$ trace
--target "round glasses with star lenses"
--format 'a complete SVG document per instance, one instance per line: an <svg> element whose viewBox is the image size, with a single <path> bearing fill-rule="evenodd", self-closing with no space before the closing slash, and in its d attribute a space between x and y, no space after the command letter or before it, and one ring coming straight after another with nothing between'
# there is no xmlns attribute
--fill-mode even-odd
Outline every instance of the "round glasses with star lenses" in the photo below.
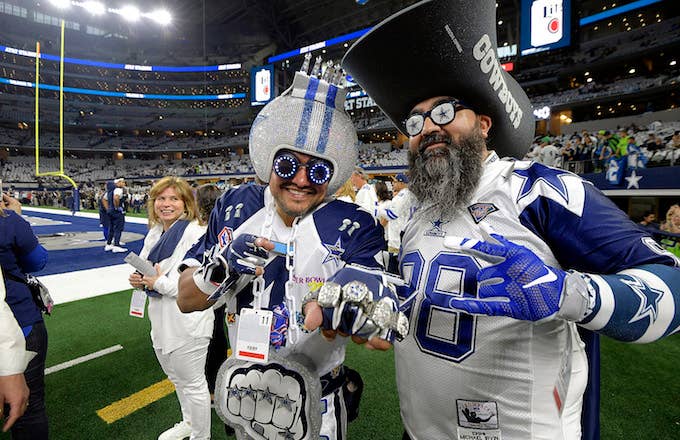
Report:
<svg viewBox="0 0 680 440"><path fill-rule="evenodd" d="M410 136L416 136L420 134L424 128L425 118L429 117L433 122L439 126L442 126L447 124L454 120L457 109L468 108L455 99L451 99L449 100L441 101L434 105L429 111L412 113L403 123L406 133Z"/></svg>
<svg viewBox="0 0 680 440"><path fill-rule="evenodd" d="M274 171L278 177L287 180L293 179L301 167L306 168L307 177L309 181L317 185L322 185L326 183L331 179L333 172L333 166L329 161L315 158L311 159L305 164L301 163L299 159L293 154L289 152L284 152L275 157L273 167Z"/></svg>

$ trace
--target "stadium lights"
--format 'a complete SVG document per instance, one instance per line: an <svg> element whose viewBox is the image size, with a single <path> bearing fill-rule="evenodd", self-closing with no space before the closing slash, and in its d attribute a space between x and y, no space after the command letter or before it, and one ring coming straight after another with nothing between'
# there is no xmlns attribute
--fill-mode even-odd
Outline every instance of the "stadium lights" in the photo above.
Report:
<svg viewBox="0 0 680 440"><path fill-rule="evenodd" d="M152 12L143 15L154 21L161 25L169 25L172 21L172 15L166 10L162 9L160 10L156 10Z"/></svg>
<svg viewBox="0 0 680 440"><path fill-rule="evenodd" d="M60 9L63 9L68 7L72 4L70 0L50 0L49 3L56 7Z"/></svg>
<svg viewBox="0 0 680 440"><path fill-rule="evenodd" d="M119 14L124 20L132 22L137 22L141 18L141 14L139 9L132 5L127 5L119 9L110 9L111 12Z"/></svg>
<svg viewBox="0 0 680 440"><path fill-rule="evenodd" d="M74 2L77 6L81 6L86 10L93 15L103 15L106 11L105 5L97 1L87 1L83 2Z"/></svg>
<svg viewBox="0 0 680 440"><path fill-rule="evenodd" d="M131 22L138 22L143 16L150 19L161 25L169 25L172 21L172 16L166 9L160 9L145 13L141 12L139 8L133 5L129 5L118 8L109 8L104 4L99 1L92 0L80 1L58 0L49 0L55 7L64 8L70 5L81 7L93 15L97 16L102 15L108 12L119 15L124 19Z"/></svg>
<svg viewBox="0 0 680 440"><path fill-rule="evenodd" d="M669 65L671 66L675 66L676 64L676 60L671 60L673 61L670 61Z"/></svg>

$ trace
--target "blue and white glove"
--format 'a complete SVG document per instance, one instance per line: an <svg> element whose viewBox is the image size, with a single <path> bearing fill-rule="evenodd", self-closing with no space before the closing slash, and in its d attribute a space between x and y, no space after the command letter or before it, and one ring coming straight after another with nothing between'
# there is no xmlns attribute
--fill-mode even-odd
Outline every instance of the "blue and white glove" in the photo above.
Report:
<svg viewBox="0 0 680 440"><path fill-rule="evenodd" d="M539 321L555 316L569 320L578 321L585 316L588 305L588 289L585 278L578 272L566 272L561 269L546 265L535 253L525 247L511 242L496 233L489 236L497 243L457 237L446 237L444 243L445 247L466 253L493 264L482 269L477 273L478 291L477 298L454 298L450 300L450 306L473 314L483 314L493 316L505 316L528 321Z"/></svg>
<svg viewBox="0 0 680 440"><path fill-rule="evenodd" d="M223 284L229 279L229 285L233 284L240 275L255 275L255 267L264 265L268 256L268 252L254 243L257 236L250 234L242 234L226 247L222 249L218 243L204 253L202 265L193 274L194 282L200 290L209 295L213 295L220 286L222 291L227 287Z"/></svg>
<svg viewBox="0 0 680 440"><path fill-rule="evenodd" d="M201 265L193 274L193 280L197 287L203 292L209 295L213 294L221 284L227 277L228 269L228 265L219 244L215 244L213 247L205 251L203 255L203 260Z"/></svg>
<svg viewBox="0 0 680 440"><path fill-rule="evenodd" d="M242 234L232 241L226 251L226 259L230 272L240 274L255 275L257 266L264 266L269 256L268 250L254 244L258 236L251 234Z"/></svg>
<svg viewBox="0 0 680 440"><path fill-rule="evenodd" d="M340 270L331 277L327 281L321 288L306 295L302 304L302 311L308 302L316 300L322 309L323 317L322 328L369 339L376 336L390 342L403 339L408 333L408 321L404 314L399 312L398 301L393 285L387 281L388 275L379 270L350 265Z"/></svg>

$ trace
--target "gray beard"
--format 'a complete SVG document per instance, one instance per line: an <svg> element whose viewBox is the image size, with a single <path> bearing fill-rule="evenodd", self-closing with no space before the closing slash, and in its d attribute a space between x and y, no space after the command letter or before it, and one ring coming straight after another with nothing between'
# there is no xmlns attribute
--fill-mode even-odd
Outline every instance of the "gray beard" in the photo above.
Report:
<svg viewBox="0 0 680 440"><path fill-rule="evenodd" d="M471 134L461 138L460 144L456 144L447 136L437 140L447 142L449 146L431 151L420 153L420 147L418 152L408 151L410 180L409 188L422 205L420 214L441 219L453 219L457 213L466 207L472 198L479 182L483 170L482 159L482 153L485 147L485 140L482 136L480 127L476 125ZM424 136L421 145L431 142Z"/></svg>

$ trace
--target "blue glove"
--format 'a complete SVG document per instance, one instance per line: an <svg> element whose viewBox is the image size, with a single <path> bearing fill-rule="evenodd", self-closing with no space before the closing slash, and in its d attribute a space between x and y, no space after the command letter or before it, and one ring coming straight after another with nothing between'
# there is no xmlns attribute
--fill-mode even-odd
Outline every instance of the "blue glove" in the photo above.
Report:
<svg viewBox="0 0 680 440"><path fill-rule="evenodd" d="M342 333L353 335L368 339L377 336L392 343L395 338L401 340L408 332L408 319L398 310L398 301L395 291L383 276L383 271L350 265L343 268L331 277L327 281L319 290L309 293L303 301L303 310L306 303L312 300L317 300L322 309L323 317L322 328L326 329L337 330Z"/></svg>
<svg viewBox="0 0 680 440"><path fill-rule="evenodd" d="M450 306L473 314L484 314L492 316L505 316L528 321L537 321L553 316L559 311L561 298L564 292L567 273L560 269L546 265L535 253L523 246L515 244L496 234L489 236L499 243L454 237L447 237L444 243L446 247L470 254L491 263L491 266L482 269L477 273L478 291L478 298L454 298L450 300Z"/></svg>
<svg viewBox="0 0 680 440"><path fill-rule="evenodd" d="M228 264L230 273L255 275L257 266L264 266L268 258L269 254L267 250L261 247L255 246L255 240L259 237L252 234L242 234L233 240L226 250L226 260Z"/></svg>

